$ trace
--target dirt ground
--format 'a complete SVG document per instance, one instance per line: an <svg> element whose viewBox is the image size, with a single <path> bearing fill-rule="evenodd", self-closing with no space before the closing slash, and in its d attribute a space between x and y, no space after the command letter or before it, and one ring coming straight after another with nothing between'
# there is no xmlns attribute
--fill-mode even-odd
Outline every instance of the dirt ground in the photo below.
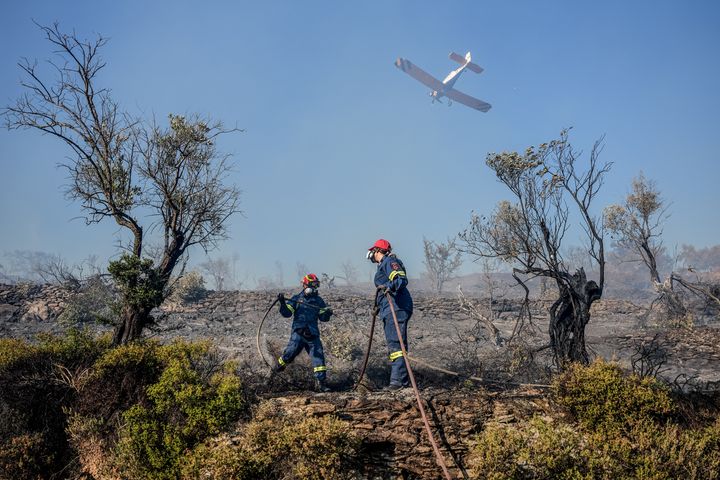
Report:
<svg viewBox="0 0 720 480"><path fill-rule="evenodd" d="M547 330L549 301L532 303L533 323L526 329L522 345L496 346L475 320L461 311L456 297L439 298L415 293L415 313L409 323L410 355L418 360L415 367L420 386L450 385L466 381L472 376L494 381L544 383L552 369L552 360L549 355ZM624 300L604 299L593 305L591 320L586 329L587 348L591 356L617 361L627 368L651 370L669 382L687 387L720 389L720 319L716 317L700 318L702 325L691 328L665 328L653 325L646 319L647 307ZM229 357L238 360L246 373L262 382L268 375L267 363L274 362L286 345L290 332L290 322L279 315L275 307L267 317L259 336L262 358L258 352L258 325L277 292L230 292L200 307L191 305L157 312L157 326L145 332L146 336L168 341L174 338L210 339ZM371 301L360 293L335 291L322 294L336 314L330 322L321 325L331 385L340 390L349 388L355 382L368 342L371 320ZM0 324L0 337L32 338L39 332L62 333L67 327L52 319L21 317L4 316ZM369 388L380 388L388 382L389 371L381 319L376 327L367 375ZM517 301L495 306L497 318L495 324L504 340L509 338L517 322ZM303 352L284 374L298 388L309 387L312 374L307 356ZM458 377L427 367L428 365L464 374ZM87 325L97 331L108 331L108 326ZM291 388L279 383L272 388Z"/></svg>

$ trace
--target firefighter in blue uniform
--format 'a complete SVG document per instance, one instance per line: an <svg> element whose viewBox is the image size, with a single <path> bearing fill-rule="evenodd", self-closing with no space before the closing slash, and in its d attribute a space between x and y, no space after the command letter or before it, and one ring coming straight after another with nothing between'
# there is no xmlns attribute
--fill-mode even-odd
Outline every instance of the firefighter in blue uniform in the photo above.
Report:
<svg viewBox="0 0 720 480"><path fill-rule="evenodd" d="M326 369L323 347L320 337L318 321L328 322L333 312L318 294L320 282L315 274L311 273L304 276L302 282L303 290L287 301L282 293L278 294L279 312L285 318L293 317L291 337L287 346L274 368L274 372L279 372L285 369L288 364L292 362L301 351L305 350L310 355L316 379L316 386L319 391L324 392L330 391L326 381Z"/></svg>
<svg viewBox="0 0 720 480"><path fill-rule="evenodd" d="M383 321L385 334L391 365L391 373L389 389L393 390L409 386L409 379L402 351L386 293L389 293L397 318L405 348L408 349L407 334L407 324L413 312L413 300L407 288L408 281L404 265L392 252L391 244L387 240L379 239L368 249L367 258L378 265L374 281L376 288L376 307Z"/></svg>

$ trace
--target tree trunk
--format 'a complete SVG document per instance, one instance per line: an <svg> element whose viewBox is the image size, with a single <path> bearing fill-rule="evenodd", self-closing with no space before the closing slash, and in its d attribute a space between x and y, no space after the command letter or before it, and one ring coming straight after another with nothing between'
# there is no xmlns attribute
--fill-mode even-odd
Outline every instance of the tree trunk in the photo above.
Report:
<svg viewBox="0 0 720 480"><path fill-rule="evenodd" d="M579 269L574 275L564 282L559 283L560 291L560 298L550 307L550 320L549 331L550 341L556 365L561 368L572 362L589 363L589 358L585 344L585 328L590 319L590 309L593 302L601 298L602 291L594 281L587 281L584 269Z"/></svg>
<svg viewBox="0 0 720 480"><path fill-rule="evenodd" d="M151 308L144 308L140 307L126 306L123 310L121 323L116 328L113 340L113 345L123 345L140 338L144 327L151 323L152 319L150 315Z"/></svg>

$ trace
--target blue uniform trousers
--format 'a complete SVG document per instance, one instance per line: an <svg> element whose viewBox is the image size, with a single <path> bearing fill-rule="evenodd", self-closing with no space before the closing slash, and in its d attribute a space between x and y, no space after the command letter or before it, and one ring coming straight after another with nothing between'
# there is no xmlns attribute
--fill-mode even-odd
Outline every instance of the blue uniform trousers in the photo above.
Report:
<svg viewBox="0 0 720 480"><path fill-rule="evenodd" d="M390 358L391 366L391 371L390 384L405 386L409 385L409 378L393 318L392 313L388 313L388 315L383 318L384 330ZM395 310L404 345L408 350L407 333L407 324L412 314L402 310Z"/></svg>
<svg viewBox="0 0 720 480"><path fill-rule="evenodd" d="M289 342L280 359L280 364L283 366L292 362L302 350L305 350L310 356L316 378L320 381L326 380L326 370L324 353L322 344L319 336L309 334L302 336L302 330L298 330L292 332Z"/></svg>

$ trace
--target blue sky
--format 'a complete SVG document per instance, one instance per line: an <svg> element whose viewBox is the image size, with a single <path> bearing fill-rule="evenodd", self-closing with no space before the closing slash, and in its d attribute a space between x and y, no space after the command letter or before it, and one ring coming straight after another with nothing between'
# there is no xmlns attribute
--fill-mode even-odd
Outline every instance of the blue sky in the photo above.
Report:
<svg viewBox="0 0 720 480"><path fill-rule="evenodd" d="M230 237L213 256L238 254L244 277L276 276L279 261L287 282L293 282L297 261L317 272L340 273L340 263L352 260L365 278L372 268L363 261L366 248L379 236L390 240L412 274L422 271L422 236L441 241L465 228L472 212L489 213L498 201L510 197L483 163L488 152L520 149L555 138L562 127L573 126L572 144L588 152L595 139L607 135L603 159L615 162L596 207L620 201L639 172L654 180L672 206L663 236L670 247L687 242L701 247L719 243L720 160L716 143L720 128L720 3L709 1L603 1L495 1L291 2L138 2L41 1L7 2L0 18L0 99L5 106L20 95L18 60L22 57L48 59L52 51L33 22L54 23L85 38L99 32L111 40L102 53L108 64L100 80L131 113L164 118L169 113L206 115L246 130L220 140L219 148L234 155L235 171L230 180L242 189L242 214L231 219ZM70 152L58 141L34 131L4 131L0 129L0 252L24 249L58 253L75 262L92 252L106 259L115 254L119 230L111 223L86 228L79 205L63 198L64 172L55 166ZM454 66L447 53L469 51L486 72L464 75L456 87L494 105L487 115L458 105L431 104L427 89L392 66L400 55L442 79ZM204 260L203 252L192 252L195 263Z"/></svg>

